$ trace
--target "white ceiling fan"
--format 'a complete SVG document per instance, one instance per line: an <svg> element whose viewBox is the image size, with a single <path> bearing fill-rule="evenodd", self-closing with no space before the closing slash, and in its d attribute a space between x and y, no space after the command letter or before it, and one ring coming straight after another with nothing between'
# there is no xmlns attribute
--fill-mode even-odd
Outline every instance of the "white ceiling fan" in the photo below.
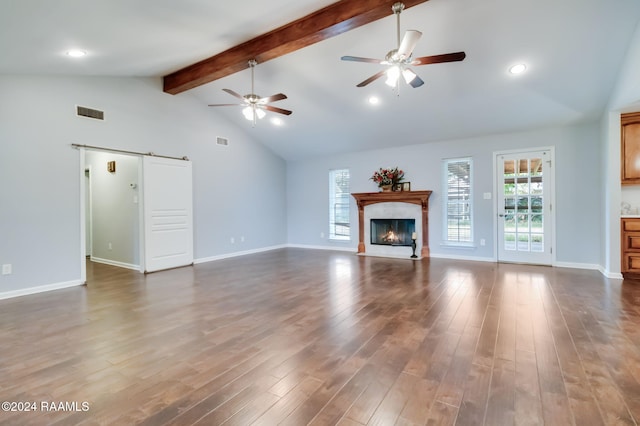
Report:
<svg viewBox="0 0 640 426"><path fill-rule="evenodd" d="M347 61L374 63L388 66L387 69L380 71L357 85L357 87L363 87L376 80L386 74L387 76L386 84L392 87L397 87L400 77L404 78L405 82L415 88L419 87L425 83L418 75L409 68L409 66L415 66L448 62L462 61L467 55L463 52L458 52L431 56L427 56L414 59L412 58L413 51L422 34L419 30L407 30L401 41L400 36L400 14L404 8L404 3L398 2L393 4L392 9L397 18L397 48L387 53L384 60L350 56L344 56L340 59Z"/></svg>
<svg viewBox="0 0 640 426"><path fill-rule="evenodd" d="M257 119L261 119L266 115L265 110L281 114L288 115L292 114L292 111L272 106L266 104L288 98L282 93L263 98L255 94L254 85L254 68L257 64L256 60L252 59L247 62L251 70L251 93L243 96L230 89L221 89L242 101L242 103L230 104L213 104L207 105L212 107L223 106L242 106L244 107L242 111L245 118L252 121L254 126L255 126Z"/></svg>

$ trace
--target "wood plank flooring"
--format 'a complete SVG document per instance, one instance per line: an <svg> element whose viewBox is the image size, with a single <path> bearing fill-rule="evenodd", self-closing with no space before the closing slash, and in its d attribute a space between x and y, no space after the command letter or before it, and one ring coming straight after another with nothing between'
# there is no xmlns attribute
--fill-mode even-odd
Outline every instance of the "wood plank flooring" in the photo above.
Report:
<svg viewBox="0 0 640 426"><path fill-rule="evenodd" d="M434 259L416 261L357 256L349 253L298 249L282 249L147 275L89 262L87 286L0 301L0 401L36 402L35 412L0 411L0 424L15 425L223 425L581 425L636 425L640 419L640 283L605 279L598 271ZM43 411L41 404L77 403L63 410Z"/></svg>

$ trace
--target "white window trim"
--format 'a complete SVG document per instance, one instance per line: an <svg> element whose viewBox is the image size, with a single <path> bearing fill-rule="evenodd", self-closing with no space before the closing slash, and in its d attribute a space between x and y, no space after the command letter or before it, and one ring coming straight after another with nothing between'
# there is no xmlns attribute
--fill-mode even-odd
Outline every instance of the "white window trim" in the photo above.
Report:
<svg viewBox="0 0 640 426"><path fill-rule="evenodd" d="M475 240L475 227L474 200L474 169L472 157L457 157L455 158L446 158L442 160L442 178L443 204L442 208L443 216L443 229L441 246L445 247L467 249L476 247ZM470 180L469 191L469 211L471 227L470 237L470 241L458 241L448 240L448 164L454 162L460 162L462 161L469 161L469 167Z"/></svg>
<svg viewBox="0 0 640 426"><path fill-rule="evenodd" d="M349 188L351 175L349 167L342 167L342 168L329 169L329 185L330 183L329 192L329 227L328 238L330 241L341 242L346 242L351 241L353 232L351 225L351 203L349 199L349 236L335 235L332 233L332 229L331 202L335 197L332 193L332 184L333 186L332 177L334 172L339 171L347 170L349 173Z"/></svg>

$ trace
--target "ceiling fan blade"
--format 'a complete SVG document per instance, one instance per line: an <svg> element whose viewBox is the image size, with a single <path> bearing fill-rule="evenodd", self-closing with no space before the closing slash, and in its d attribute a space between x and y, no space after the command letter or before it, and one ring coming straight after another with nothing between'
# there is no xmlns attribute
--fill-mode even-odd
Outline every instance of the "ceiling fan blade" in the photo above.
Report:
<svg viewBox="0 0 640 426"><path fill-rule="evenodd" d="M261 105L260 108L266 109L266 110L282 114L287 115L291 115L292 113L292 111L287 110L280 108L275 107L268 105Z"/></svg>
<svg viewBox="0 0 640 426"><path fill-rule="evenodd" d="M466 55L465 52L457 52L453 53L416 58L411 64L414 65L423 65L440 63L461 61L465 59Z"/></svg>
<svg viewBox="0 0 640 426"><path fill-rule="evenodd" d="M241 95L234 91L230 89L221 89L224 91L229 94L242 100L245 101L245 98Z"/></svg>
<svg viewBox="0 0 640 426"><path fill-rule="evenodd" d="M280 93L268 97L262 98L257 102L260 104L265 104L271 102L279 101L280 100L287 99L286 95L282 93Z"/></svg>
<svg viewBox="0 0 640 426"><path fill-rule="evenodd" d="M397 54L400 59L405 59L410 57L417 43L423 34L419 31L415 30L407 30L398 49Z"/></svg>
<svg viewBox="0 0 640 426"><path fill-rule="evenodd" d="M413 88L416 88L421 86L425 83L424 82L420 77L416 75L409 83Z"/></svg>
<svg viewBox="0 0 640 426"><path fill-rule="evenodd" d="M348 61L362 62L371 63L381 64L383 61L378 59L367 58L351 56L343 56L342 55L341 60Z"/></svg>
<svg viewBox="0 0 640 426"><path fill-rule="evenodd" d="M363 87L369 84L379 78L383 76L386 72L386 70L383 70L365 80L357 85L357 87Z"/></svg>
<svg viewBox="0 0 640 426"><path fill-rule="evenodd" d="M243 104L209 104L208 106L212 107L225 106L246 106Z"/></svg>

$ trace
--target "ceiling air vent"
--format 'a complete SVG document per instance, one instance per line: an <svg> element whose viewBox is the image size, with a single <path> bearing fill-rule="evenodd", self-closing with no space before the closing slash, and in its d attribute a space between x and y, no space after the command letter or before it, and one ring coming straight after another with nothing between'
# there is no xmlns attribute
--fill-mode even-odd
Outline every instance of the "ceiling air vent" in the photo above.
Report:
<svg viewBox="0 0 640 426"><path fill-rule="evenodd" d="M218 136L216 140L216 144L219 145L224 146L228 146L229 142L227 138L220 137Z"/></svg>
<svg viewBox="0 0 640 426"><path fill-rule="evenodd" d="M81 106L77 106L77 116L87 117L88 118L100 120L104 120L104 112L102 111L86 107Z"/></svg>

